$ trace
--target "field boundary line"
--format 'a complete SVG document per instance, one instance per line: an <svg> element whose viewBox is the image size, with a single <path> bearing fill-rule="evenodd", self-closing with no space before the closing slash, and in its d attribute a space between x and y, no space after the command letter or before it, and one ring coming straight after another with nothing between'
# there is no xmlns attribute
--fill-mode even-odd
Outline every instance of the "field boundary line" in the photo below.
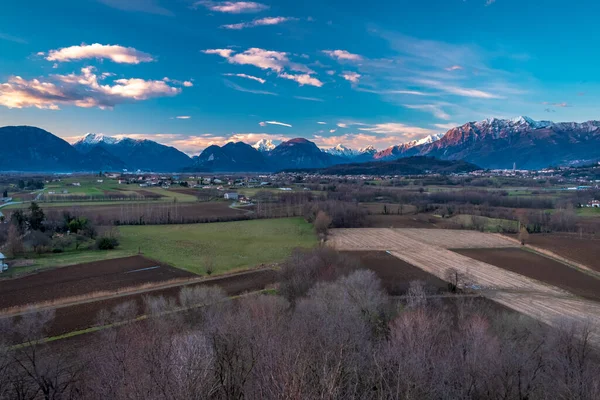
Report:
<svg viewBox="0 0 600 400"><path fill-rule="evenodd" d="M64 300L57 304L47 304L41 303L18 306L18 310L14 311L10 309L0 310L0 319L18 316L45 310L59 309L79 305L91 303L140 294L177 287L183 287L199 283L211 282L234 276L240 276L260 271L275 270L267 266L266 268L253 269L229 274L220 275L208 278L204 277L192 278L185 278L185 280L146 288L140 288L140 286L129 287L134 290L124 291L117 291L111 294L104 294L107 292L97 292L103 294L100 296L89 298L73 300L74 297L56 300ZM80 297L89 297L90 295L77 296ZM65 301L72 300L69 302Z"/></svg>
<svg viewBox="0 0 600 400"><path fill-rule="evenodd" d="M551 251L534 246L526 244L524 247L525 249L559 262L579 271L600 279L600 272L594 270L586 265L582 264L561 256Z"/></svg>
<svg viewBox="0 0 600 400"><path fill-rule="evenodd" d="M30 346L40 344L53 342L100 331L122 326L152 318L156 318L180 312L204 307L218 303L212 303L210 304L200 304L187 307L179 307L152 315L144 314L132 319L124 321L118 321L110 324L94 326L83 329L65 333L60 335L40 339L29 342L22 343L11 346L12 349L16 349ZM220 302L229 301L260 294L268 294L271 289L262 289L257 291L249 292L234 296L228 297Z"/></svg>

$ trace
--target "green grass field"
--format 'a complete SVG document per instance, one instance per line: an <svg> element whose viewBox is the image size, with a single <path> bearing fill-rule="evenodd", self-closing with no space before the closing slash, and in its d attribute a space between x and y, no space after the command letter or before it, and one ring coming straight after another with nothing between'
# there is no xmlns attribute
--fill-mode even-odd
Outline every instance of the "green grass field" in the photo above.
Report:
<svg viewBox="0 0 600 400"><path fill-rule="evenodd" d="M198 274L204 274L204 263L207 258L213 260L215 274L242 269L283 260L297 247L312 247L318 243L312 226L300 218L285 219L257 220L235 222L189 225L145 226L137 227L129 226L121 227L121 250L135 250L139 248L146 256Z"/></svg>
<svg viewBox="0 0 600 400"><path fill-rule="evenodd" d="M518 231L518 223L517 221L484 217L479 217L484 219L485 223L484 232L490 232L495 233L509 231ZM472 215L462 214L451 217L450 220L467 228L472 228Z"/></svg>
<svg viewBox="0 0 600 400"><path fill-rule="evenodd" d="M600 217L600 208L584 207L582 208L578 208L576 211L579 216L588 217Z"/></svg>
<svg viewBox="0 0 600 400"><path fill-rule="evenodd" d="M214 262L214 274L243 269L284 260L294 248L301 247L308 248L317 245L317 239L312 226L301 218L288 218L286 219L256 220L220 223L176 225L142 226L124 226L119 228L121 235L119 248L111 251L85 250L73 250L57 254L45 254L31 259L31 265L11 269L11 275L23 274L34 270L130 256L137 254L139 249L146 256L198 274L205 274L204 267L207 258Z"/></svg>

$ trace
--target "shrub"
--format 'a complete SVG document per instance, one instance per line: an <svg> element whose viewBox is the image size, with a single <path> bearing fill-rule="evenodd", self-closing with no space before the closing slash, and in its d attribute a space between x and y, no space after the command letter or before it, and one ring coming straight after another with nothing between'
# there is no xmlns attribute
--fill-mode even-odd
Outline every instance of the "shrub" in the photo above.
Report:
<svg viewBox="0 0 600 400"><path fill-rule="evenodd" d="M112 250L116 248L119 244L119 242L117 238L111 237L101 237L96 240L96 247L100 250Z"/></svg>

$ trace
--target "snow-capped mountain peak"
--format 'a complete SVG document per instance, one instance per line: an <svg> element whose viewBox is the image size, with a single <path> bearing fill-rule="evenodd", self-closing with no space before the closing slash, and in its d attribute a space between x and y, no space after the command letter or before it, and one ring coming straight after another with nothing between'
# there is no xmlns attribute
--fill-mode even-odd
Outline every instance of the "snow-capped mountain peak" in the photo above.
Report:
<svg viewBox="0 0 600 400"><path fill-rule="evenodd" d="M475 125L479 128L491 128L495 130L500 130L508 128L515 129L521 128L522 129L539 129L548 127L554 124L550 121L537 121L529 117L525 116L519 116L519 117L508 119L488 118L482 121L476 122Z"/></svg>
<svg viewBox="0 0 600 400"><path fill-rule="evenodd" d="M77 142L84 144L90 145L94 145L99 143L114 144L118 143L122 139L120 139L102 134L88 133L82 138Z"/></svg>
<svg viewBox="0 0 600 400"><path fill-rule="evenodd" d="M357 153L355 150L351 149L346 146L342 144L339 144L335 146L335 147L327 149L324 151L332 155L344 157L353 157L357 155Z"/></svg>
<svg viewBox="0 0 600 400"><path fill-rule="evenodd" d="M374 146L370 145L367 146L358 150L359 154L374 154L378 151L377 150Z"/></svg>
<svg viewBox="0 0 600 400"><path fill-rule="evenodd" d="M399 146L404 148L407 149L418 146L435 142L442 138L444 136L443 132L438 134L433 134L420 139L410 141L400 144Z"/></svg>
<svg viewBox="0 0 600 400"><path fill-rule="evenodd" d="M274 140L266 139L261 139L253 145L251 146L261 152L268 152L272 150L277 146L273 141Z"/></svg>

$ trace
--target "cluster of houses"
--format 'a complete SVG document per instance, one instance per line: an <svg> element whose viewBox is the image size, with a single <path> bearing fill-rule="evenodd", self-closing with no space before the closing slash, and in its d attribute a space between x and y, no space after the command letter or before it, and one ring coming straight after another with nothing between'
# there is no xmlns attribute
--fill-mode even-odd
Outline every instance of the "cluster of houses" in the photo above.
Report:
<svg viewBox="0 0 600 400"><path fill-rule="evenodd" d="M586 206L587 207L596 208L600 208L600 201L598 200L593 200L589 202L588 202Z"/></svg>
<svg viewBox="0 0 600 400"><path fill-rule="evenodd" d="M232 200L237 202L241 204L251 204L251 199L241 194L234 192L229 192L224 194L224 198L227 200Z"/></svg>

